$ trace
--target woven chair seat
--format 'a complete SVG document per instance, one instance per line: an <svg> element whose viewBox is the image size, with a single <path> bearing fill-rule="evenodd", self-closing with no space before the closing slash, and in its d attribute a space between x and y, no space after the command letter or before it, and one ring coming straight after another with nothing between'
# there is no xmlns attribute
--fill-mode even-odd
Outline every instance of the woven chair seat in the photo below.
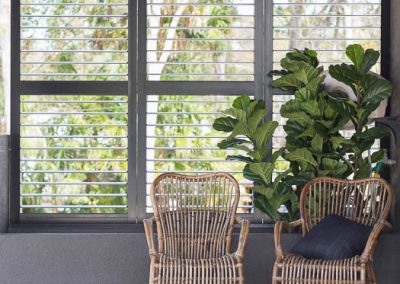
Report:
<svg viewBox="0 0 400 284"><path fill-rule="evenodd" d="M171 258L165 255L160 255L159 262L155 265L156 275L155 282L160 283L238 283L242 280L239 274L239 267L241 266L236 259L234 255L230 254L218 258L198 259L181 259Z"/></svg>
<svg viewBox="0 0 400 284"><path fill-rule="evenodd" d="M357 281L360 277L360 265L361 259L359 255L352 258L336 260L308 259L298 255L290 254L283 258L281 263L277 264L281 270L281 274L284 278L284 283L337 283L343 284L347 283L351 284L362 283Z"/></svg>

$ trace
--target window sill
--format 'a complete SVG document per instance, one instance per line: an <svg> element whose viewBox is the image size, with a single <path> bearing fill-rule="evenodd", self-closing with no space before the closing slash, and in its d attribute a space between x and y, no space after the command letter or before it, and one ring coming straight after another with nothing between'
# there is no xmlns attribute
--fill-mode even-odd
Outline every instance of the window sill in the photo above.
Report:
<svg viewBox="0 0 400 284"><path fill-rule="evenodd" d="M75 224L77 223L69 224L56 224L14 224L10 225L8 229L8 233L106 233L135 233L144 234L144 229L143 224L107 224L103 223L89 224ZM250 233L273 233L274 224L262 224L251 224ZM239 233L241 227L237 225L234 230L234 233Z"/></svg>

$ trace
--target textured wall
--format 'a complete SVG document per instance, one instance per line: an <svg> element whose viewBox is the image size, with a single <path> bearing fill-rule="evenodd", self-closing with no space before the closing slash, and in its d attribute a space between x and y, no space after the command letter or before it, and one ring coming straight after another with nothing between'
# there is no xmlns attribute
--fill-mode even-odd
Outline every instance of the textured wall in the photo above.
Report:
<svg viewBox="0 0 400 284"><path fill-rule="evenodd" d="M8 227L8 204L9 197L8 199L9 169L9 163L8 136L0 136L0 232L6 232Z"/></svg>
<svg viewBox="0 0 400 284"><path fill-rule="evenodd" d="M74 233L58 234L27 234L22 233L18 234L0 234L0 284L23 284L27 283L42 284L82 284L117 284L134 283L140 284L148 282L148 271L149 261L144 234L78 234ZM274 261L273 234L269 233L255 233L250 236L245 257L245 271L247 284L271 283L272 266ZM377 249L375 263L379 284L390 284L399 283L400 275L399 264L400 250L400 235L386 235L381 239ZM285 235L285 243L291 245L299 237L296 235Z"/></svg>

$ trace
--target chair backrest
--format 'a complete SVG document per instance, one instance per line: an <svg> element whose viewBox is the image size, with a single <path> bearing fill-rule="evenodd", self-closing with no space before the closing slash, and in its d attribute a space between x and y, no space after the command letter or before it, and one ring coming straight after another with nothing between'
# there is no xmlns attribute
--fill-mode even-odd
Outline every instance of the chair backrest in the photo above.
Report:
<svg viewBox="0 0 400 284"><path fill-rule="evenodd" d="M369 178L357 180L343 180L326 177L318 178L311 181L302 189L300 201L300 210L303 221L303 234L305 234L324 217L331 214L335 214L366 225L373 225L378 221L386 219L390 209L392 201L392 191L389 184L384 180L380 178Z"/></svg>
<svg viewBox="0 0 400 284"><path fill-rule="evenodd" d="M232 176L224 173L194 176L167 173L159 176L152 184L151 195L157 227L159 251L171 257L197 259L219 257L229 252L235 216L240 194L238 183Z"/></svg>

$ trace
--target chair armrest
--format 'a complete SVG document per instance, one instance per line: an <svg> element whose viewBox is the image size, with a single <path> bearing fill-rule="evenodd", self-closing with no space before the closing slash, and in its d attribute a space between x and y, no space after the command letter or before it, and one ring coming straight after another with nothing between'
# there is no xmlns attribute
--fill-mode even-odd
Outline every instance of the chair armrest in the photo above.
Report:
<svg viewBox="0 0 400 284"><path fill-rule="evenodd" d="M243 219L237 216L236 215L235 219L237 223L241 226L239 238L238 245L237 249L235 253L235 256L241 259L244 255L244 250L247 242L250 226L250 221L248 220Z"/></svg>
<svg viewBox="0 0 400 284"><path fill-rule="evenodd" d="M282 221L277 221L274 227L274 236L275 248L275 252L277 259L277 260L281 260L284 256L283 250L282 247L282 239L281 237L283 229L287 229L290 228L292 229L302 225L302 219L300 219L289 223Z"/></svg>
<svg viewBox="0 0 400 284"><path fill-rule="evenodd" d="M377 243L377 240L379 236L382 232L389 231L392 229L392 225L389 222L385 221L378 221L374 226L370 234L363 252L361 256L361 261L364 262L372 261L372 258L375 247Z"/></svg>
<svg viewBox="0 0 400 284"><path fill-rule="evenodd" d="M154 242L153 231L153 225L155 222L155 218L153 217L149 219L144 219L143 221L146 237L149 253L151 259L157 259L158 257L158 253L155 246Z"/></svg>

